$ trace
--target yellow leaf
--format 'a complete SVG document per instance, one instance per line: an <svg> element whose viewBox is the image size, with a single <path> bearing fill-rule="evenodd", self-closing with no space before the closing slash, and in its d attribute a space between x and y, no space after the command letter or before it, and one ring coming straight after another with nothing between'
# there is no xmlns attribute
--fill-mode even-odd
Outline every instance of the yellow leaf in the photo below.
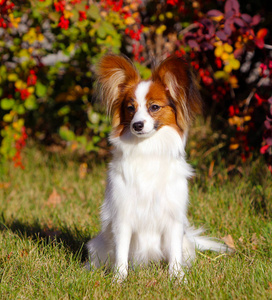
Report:
<svg viewBox="0 0 272 300"><path fill-rule="evenodd" d="M238 88L239 87L238 82L238 81L237 77L233 75L234 76L230 76L229 81L230 85L231 83L232 88Z"/></svg>
<svg viewBox="0 0 272 300"><path fill-rule="evenodd" d="M240 68L240 61L239 61L236 59L231 59L229 62L230 66L231 64L232 69L237 70Z"/></svg>
<svg viewBox="0 0 272 300"><path fill-rule="evenodd" d="M227 80L229 76L229 74L224 71L216 71L214 74L214 78L217 79L223 79Z"/></svg>
<svg viewBox="0 0 272 300"><path fill-rule="evenodd" d="M211 19L217 22L219 22L225 17L222 15L218 16L211 17Z"/></svg>
<svg viewBox="0 0 272 300"><path fill-rule="evenodd" d="M162 34L166 29L167 28L166 25L162 25L160 26L156 29L156 33L158 34Z"/></svg>
<svg viewBox="0 0 272 300"><path fill-rule="evenodd" d="M232 69L231 65L229 64L224 66L224 71L228 73L231 73Z"/></svg>
<svg viewBox="0 0 272 300"><path fill-rule="evenodd" d="M30 94L33 94L35 90L35 87L33 86L29 87L27 89Z"/></svg>
<svg viewBox="0 0 272 300"><path fill-rule="evenodd" d="M220 46L216 47L214 53L216 57L221 57L221 56L223 53L223 46L219 45Z"/></svg>
<svg viewBox="0 0 272 300"><path fill-rule="evenodd" d="M13 27L18 28L19 22L20 24L21 18L20 17L16 18L15 19L13 14L9 14L9 18L11 23Z"/></svg>
<svg viewBox="0 0 272 300"><path fill-rule="evenodd" d="M14 73L8 75L8 80L12 82L16 81L18 79L18 75Z"/></svg>
<svg viewBox="0 0 272 300"><path fill-rule="evenodd" d="M73 15L73 13L67 10L64 10L63 13L65 19L68 19L72 17Z"/></svg>
<svg viewBox="0 0 272 300"><path fill-rule="evenodd" d="M37 35L37 40L40 42L42 42L44 39L43 33L42 35L41 33Z"/></svg>
<svg viewBox="0 0 272 300"><path fill-rule="evenodd" d="M232 53L233 51L233 47L227 43L226 43L222 46L224 47L224 51L226 51L228 53Z"/></svg>
<svg viewBox="0 0 272 300"><path fill-rule="evenodd" d="M25 89L27 86L27 84L21 80L17 80L15 83L15 87L20 90L21 89Z"/></svg>
<svg viewBox="0 0 272 300"><path fill-rule="evenodd" d="M166 17L170 19L173 18L173 13L171 12L166 12Z"/></svg>
<svg viewBox="0 0 272 300"><path fill-rule="evenodd" d="M231 144L229 147L230 150L235 150L239 148L239 144Z"/></svg>
<svg viewBox="0 0 272 300"><path fill-rule="evenodd" d="M131 25L135 24L135 19L131 18L133 17L129 17L125 19L125 24L127 25Z"/></svg>
<svg viewBox="0 0 272 300"><path fill-rule="evenodd" d="M227 59L228 61L229 56L230 55L226 52L223 52L221 56L222 60L226 61Z"/></svg>
<svg viewBox="0 0 272 300"><path fill-rule="evenodd" d="M245 116L244 119L244 121L247 122L251 120L251 116L247 115L249 116Z"/></svg>

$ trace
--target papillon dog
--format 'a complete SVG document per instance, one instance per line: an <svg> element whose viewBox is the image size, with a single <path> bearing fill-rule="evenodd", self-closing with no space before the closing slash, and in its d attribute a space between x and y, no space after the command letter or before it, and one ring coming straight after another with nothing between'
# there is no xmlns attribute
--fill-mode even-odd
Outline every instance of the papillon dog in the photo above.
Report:
<svg viewBox="0 0 272 300"><path fill-rule="evenodd" d="M113 147L113 157L109 166L107 184L104 201L101 212L102 229L98 236L89 241L87 245L91 267L108 266L114 270L116 280L121 281L127 277L129 266L146 265L151 262L165 261L169 266L169 273L171 277L177 277L181 279L184 275L184 267L190 266L196 255L196 247L200 250L226 251L226 246L211 239L200 235L202 230L196 230L190 227L187 217L188 195L188 180L193 174L191 167L186 161L185 147L189 126L196 113L201 112L201 98L195 81L188 64L183 59L171 56L163 61L153 72L150 80L141 80L139 73L130 60L125 57L116 55L105 55L97 66L97 83L99 95L106 106L108 113L112 118L112 131L109 139Z"/></svg>

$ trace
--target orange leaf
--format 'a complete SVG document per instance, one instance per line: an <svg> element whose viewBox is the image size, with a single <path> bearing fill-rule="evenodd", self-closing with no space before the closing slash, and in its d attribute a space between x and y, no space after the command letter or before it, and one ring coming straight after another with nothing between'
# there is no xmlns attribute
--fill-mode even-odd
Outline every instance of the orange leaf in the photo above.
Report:
<svg viewBox="0 0 272 300"><path fill-rule="evenodd" d="M49 197L46 203L46 205L56 207L56 205L61 203L61 197L57 192L55 188L53 188L53 191Z"/></svg>
<svg viewBox="0 0 272 300"><path fill-rule="evenodd" d="M268 31L266 28L264 28L260 29L257 33L257 38L260 39L265 39L263 38L267 35Z"/></svg>
<svg viewBox="0 0 272 300"><path fill-rule="evenodd" d="M82 163L81 165L80 163L79 172L79 176L82 180L83 179L86 177L87 171L87 167L88 169L87 163Z"/></svg>
<svg viewBox="0 0 272 300"><path fill-rule="evenodd" d="M10 187L10 182L0 182L0 189L6 189Z"/></svg>
<svg viewBox="0 0 272 300"><path fill-rule="evenodd" d="M210 165L208 175L211 179L213 175L213 172L215 161L213 160Z"/></svg>

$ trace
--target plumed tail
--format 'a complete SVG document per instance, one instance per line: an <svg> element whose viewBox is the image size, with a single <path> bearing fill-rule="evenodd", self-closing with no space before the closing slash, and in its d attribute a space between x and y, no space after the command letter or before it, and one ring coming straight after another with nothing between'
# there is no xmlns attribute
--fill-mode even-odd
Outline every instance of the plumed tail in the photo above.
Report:
<svg viewBox="0 0 272 300"><path fill-rule="evenodd" d="M201 251L203 251L208 250L222 253L227 252L232 252L233 250L227 246L228 245L222 243L218 240L217 242L215 238L213 238L209 237L200 235L205 231L203 228L197 229L191 227L186 229L185 233L189 241L194 244L197 249Z"/></svg>

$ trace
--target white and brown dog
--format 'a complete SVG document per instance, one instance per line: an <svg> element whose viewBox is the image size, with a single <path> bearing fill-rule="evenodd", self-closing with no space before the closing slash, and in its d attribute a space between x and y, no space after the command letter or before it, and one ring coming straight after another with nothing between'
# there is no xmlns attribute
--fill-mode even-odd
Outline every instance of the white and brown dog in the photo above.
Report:
<svg viewBox="0 0 272 300"><path fill-rule="evenodd" d="M170 276L182 278L184 274L183 267L191 264L195 257L196 247L202 250L225 251L227 246L216 242L207 237L200 236L201 230L191 229L187 218L188 194L188 186L187 181L193 174L192 170L185 160L185 146L189 125L195 114L201 111L201 103L200 96L188 64L182 59L172 56L163 61L153 73L151 80L142 80L132 62L123 56L107 55L101 59L97 69L97 77L100 95L112 117L112 124L113 128L110 138L110 143L114 146L113 157L109 167L106 192L101 214L102 224L102 229L98 236L87 243L91 267L99 267L103 265L108 265L113 268L116 273L115 278L120 281L127 277L129 265L147 264L152 261L166 261L169 265Z"/></svg>

